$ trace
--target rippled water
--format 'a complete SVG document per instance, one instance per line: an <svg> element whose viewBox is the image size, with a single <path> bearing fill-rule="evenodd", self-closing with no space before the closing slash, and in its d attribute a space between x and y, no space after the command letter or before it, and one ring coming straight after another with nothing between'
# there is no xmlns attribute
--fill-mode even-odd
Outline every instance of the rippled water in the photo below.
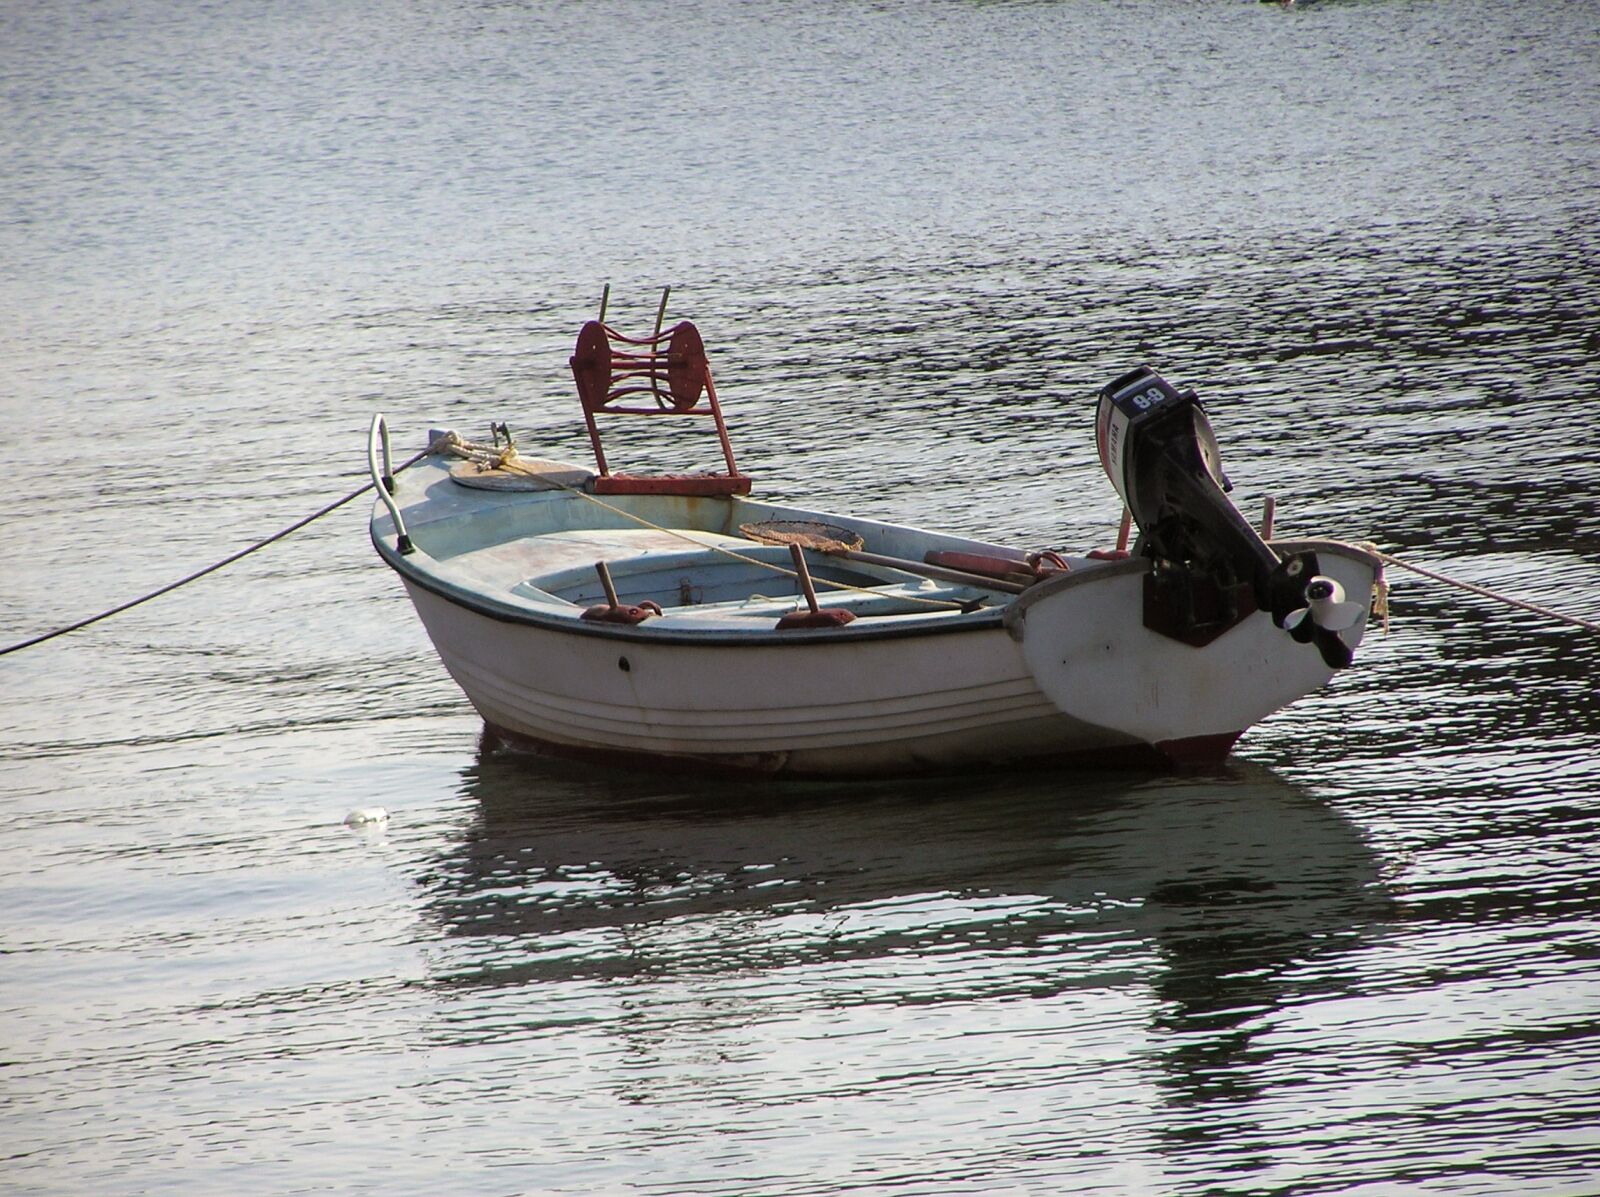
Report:
<svg viewBox="0 0 1600 1197"><path fill-rule="evenodd" d="M569 769L479 750L477 725L367 541L361 502L236 567L93 628L0 661L0 1188L19 1193L1587 1193L1600 1191L1600 710L1596 637L1396 572L1392 628L1324 693L1252 730L1223 774L957 777L865 785L713 783ZM107 607L220 558L363 483L362 430L380 407L408 445L447 423L475 435L502 418L559 455L584 455L564 355L607 280L620 322L646 324L661 283L708 337L741 460L764 495L1042 546L1105 543L1119 510L1093 459L1090 396L1109 376L1146 359L1207 397L1242 508L1279 496L1281 529L1367 539L1465 580L1600 620L1600 258L1600 23L1595 6L1456 2L682 5L463 3L176 6L122 2L8 6L0 16L0 399L7 435L0 640L7 644ZM644 458L696 453L650 436L626 450ZM346 811L379 804L387 824L347 829Z"/></svg>

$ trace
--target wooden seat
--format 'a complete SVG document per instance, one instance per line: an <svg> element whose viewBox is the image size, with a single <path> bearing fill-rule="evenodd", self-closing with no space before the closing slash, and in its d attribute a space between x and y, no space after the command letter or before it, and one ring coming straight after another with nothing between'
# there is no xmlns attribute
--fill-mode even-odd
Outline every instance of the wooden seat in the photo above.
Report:
<svg viewBox="0 0 1600 1197"><path fill-rule="evenodd" d="M588 486L596 494L651 494L708 496L749 494L751 479L738 472L701 337L693 323L684 320L663 333L658 326L654 337L630 338L604 322L604 304L599 319L584 324L570 360L599 472ZM727 473L650 475L612 472L605 457L596 417L600 415L710 417L714 422L727 468ZM649 405L636 402L636 396L650 398Z"/></svg>

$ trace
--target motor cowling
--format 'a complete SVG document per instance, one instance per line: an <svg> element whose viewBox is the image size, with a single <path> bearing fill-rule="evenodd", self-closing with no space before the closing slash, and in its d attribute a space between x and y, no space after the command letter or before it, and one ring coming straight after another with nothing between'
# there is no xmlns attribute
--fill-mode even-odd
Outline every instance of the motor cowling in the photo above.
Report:
<svg viewBox="0 0 1600 1197"><path fill-rule="evenodd" d="M1319 574L1314 553L1278 556L1226 496L1231 486L1222 470L1219 447L1205 410L1193 390L1179 390L1146 365L1109 382L1099 393L1095 435L1102 465L1141 532L1134 551L1153 561L1145 592L1145 626L1193 645L1207 644L1256 610L1268 612L1280 628L1291 613L1308 607L1306 585ZM1335 668L1349 663L1350 652L1335 631L1314 637L1326 661Z"/></svg>

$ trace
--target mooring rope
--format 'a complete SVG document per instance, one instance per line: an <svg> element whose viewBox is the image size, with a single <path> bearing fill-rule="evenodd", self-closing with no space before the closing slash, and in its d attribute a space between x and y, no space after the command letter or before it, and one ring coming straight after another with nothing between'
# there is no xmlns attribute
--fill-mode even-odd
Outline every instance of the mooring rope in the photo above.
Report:
<svg viewBox="0 0 1600 1197"><path fill-rule="evenodd" d="M431 454L449 452L489 469L505 469L536 479L549 486L565 490L620 517L702 548L786 576L795 577L797 571L698 539L683 530L667 528L542 473L520 461L514 445L490 447L464 440L454 433L447 433L394 469L397 475ZM268 536L224 558L154 590L83 619L0 648L0 657L18 652L93 625L197 581L283 539L344 506L373 489L374 484L369 482ZM1390 554L1369 543L1361 546L1386 563L1474 594L1563 623L1600 633L1600 622L1587 620L1434 571ZM965 606L960 602L901 595L904 601L943 608ZM816 580L834 589L876 594L872 589L822 578Z"/></svg>
<svg viewBox="0 0 1600 1197"><path fill-rule="evenodd" d="M1415 564L1383 551L1371 544L1361 546L1384 562L1434 580L1516 608L1522 609L1552 620L1600 633L1600 623L1562 612L1509 595L1480 585L1455 578Z"/></svg>
<svg viewBox="0 0 1600 1197"><path fill-rule="evenodd" d="M795 571L773 563L764 562L719 545L702 542L679 530L662 527L642 517L603 501L585 491L559 482L520 463L514 444L508 444L504 449L468 442L451 434L452 443L441 446L447 450L454 450L487 469L508 469L571 492L623 518L744 562L787 576L797 576ZM1373 543L1361 545L1383 561L1439 582L1566 624L1600 632L1600 623L1564 613L1422 567L1383 551ZM1388 630L1388 587L1380 579L1375 609ZM824 579L816 579L825 585L838 589L874 593L866 588ZM909 601L938 606L961 606L953 601L904 597Z"/></svg>
<svg viewBox="0 0 1600 1197"><path fill-rule="evenodd" d="M324 506L315 512L225 558L150 592L79 621L0 648L1 657L85 628L169 593L230 565L286 537L351 502L372 489L374 484L369 483ZM436 450L431 446L394 469L396 474L418 462Z"/></svg>

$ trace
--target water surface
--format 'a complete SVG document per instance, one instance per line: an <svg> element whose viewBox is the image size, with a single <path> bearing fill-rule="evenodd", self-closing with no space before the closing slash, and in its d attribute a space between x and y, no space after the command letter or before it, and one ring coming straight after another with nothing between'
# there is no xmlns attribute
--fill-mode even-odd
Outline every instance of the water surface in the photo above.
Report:
<svg viewBox="0 0 1600 1197"><path fill-rule="evenodd" d="M494 753L369 544L360 502L226 571L81 633L0 660L0 1166L8 1193L82 1192L1584 1194L1600 1171L1599 714L1596 637L1396 572L1392 624L1328 690L1253 729L1224 773L1202 776L1020 774L851 785L712 783L554 766ZM120 602L233 552L363 483L363 429L380 408L407 447L446 424L478 437L497 419L558 457L587 452L564 358L608 280L617 321L643 327L663 283L706 335L738 451L762 495L1043 547L1106 544L1119 509L1092 453L1092 392L1142 360L1206 397L1242 509L1277 495L1280 530L1367 539L1457 577L1600 620L1600 426L1585 414L1600 385L1600 26L1595 7L1441 0L1302 3L772 4L94 5L69 1L0 13L0 409L8 433L0 637L7 644ZM619 453L684 464L716 452L652 429ZM346 811L383 805L388 824L352 831Z"/></svg>

